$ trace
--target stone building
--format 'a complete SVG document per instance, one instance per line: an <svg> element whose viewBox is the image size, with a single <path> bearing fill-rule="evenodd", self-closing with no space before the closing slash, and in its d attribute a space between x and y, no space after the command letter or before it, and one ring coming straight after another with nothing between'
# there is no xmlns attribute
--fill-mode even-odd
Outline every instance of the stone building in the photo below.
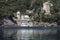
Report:
<svg viewBox="0 0 60 40"><path fill-rule="evenodd" d="M30 22L30 17L27 15L20 14L19 10L17 13L17 19L16 19L18 26L33 26L33 24L34 23Z"/></svg>

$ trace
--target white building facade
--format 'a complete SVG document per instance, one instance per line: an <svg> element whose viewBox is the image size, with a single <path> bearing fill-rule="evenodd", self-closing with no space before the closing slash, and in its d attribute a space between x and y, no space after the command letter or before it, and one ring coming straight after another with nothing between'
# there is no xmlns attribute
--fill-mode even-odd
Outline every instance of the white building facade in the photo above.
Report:
<svg viewBox="0 0 60 40"><path fill-rule="evenodd" d="M21 12L17 11L17 19L20 19L20 13Z"/></svg>
<svg viewBox="0 0 60 40"><path fill-rule="evenodd" d="M22 27L29 26L33 26L33 23L32 22L28 22L30 21L30 17L27 15L21 15L20 12L17 12L17 22L18 26L24 26Z"/></svg>

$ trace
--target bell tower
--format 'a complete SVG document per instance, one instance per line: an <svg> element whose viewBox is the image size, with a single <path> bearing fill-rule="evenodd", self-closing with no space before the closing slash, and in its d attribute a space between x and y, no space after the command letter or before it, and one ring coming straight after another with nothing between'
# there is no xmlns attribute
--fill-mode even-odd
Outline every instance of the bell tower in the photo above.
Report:
<svg viewBox="0 0 60 40"><path fill-rule="evenodd" d="M20 19L20 11L17 11L17 19Z"/></svg>

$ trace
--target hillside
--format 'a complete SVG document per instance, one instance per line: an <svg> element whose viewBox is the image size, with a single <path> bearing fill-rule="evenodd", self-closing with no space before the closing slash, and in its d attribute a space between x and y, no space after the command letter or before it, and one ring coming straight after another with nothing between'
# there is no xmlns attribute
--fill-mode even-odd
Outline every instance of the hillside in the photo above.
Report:
<svg viewBox="0 0 60 40"><path fill-rule="evenodd" d="M51 23L54 22L58 23L59 26L60 24L60 0L0 0L0 18L2 15L2 18L5 18L5 16L9 17L10 16L14 17L14 13L17 13L15 12L20 11L22 15L23 14L28 14L32 19L33 17L32 21L35 21L39 22L44 21L42 22L47 22ZM48 16L44 15L44 12L41 12L41 8L42 8L44 2L47 2L45 1L49 1L53 4L53 8L52 6L50 10L51 10L51 14L53 15L46 15ZM25 10L33 10L31 9L36 9L33 11L35 12L30 14L25 12L27 11ZM36 20L36 19L37 19L38 20Z"/></svg>

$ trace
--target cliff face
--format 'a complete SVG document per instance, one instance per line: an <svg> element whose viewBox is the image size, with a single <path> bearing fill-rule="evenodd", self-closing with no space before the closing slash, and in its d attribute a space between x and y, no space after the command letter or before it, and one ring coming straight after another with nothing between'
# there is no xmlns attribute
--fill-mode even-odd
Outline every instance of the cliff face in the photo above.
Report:
<svg viewBox="0 0 60 40"><path fill-rule="evenodd" d="M7 16L6 18L5 16L3 20L5 21L3 21L4 25L13 25L18 23L12 18L14 17L11 16Z"/></svg>
<svg viewBox="0 0 60 40"><path fill-rule="evenodd" d="M17 24L16 21L15 22L12 16L8 16L6 15L4 16L0 16L0 26L5 25L10 25Z"/></svg>
<svg viewBox="0 0 60 40"><path fill-rule="evenodd" d="M4 19L4 25L14 25L14 23L10 20L8 19Z"/></svg>

